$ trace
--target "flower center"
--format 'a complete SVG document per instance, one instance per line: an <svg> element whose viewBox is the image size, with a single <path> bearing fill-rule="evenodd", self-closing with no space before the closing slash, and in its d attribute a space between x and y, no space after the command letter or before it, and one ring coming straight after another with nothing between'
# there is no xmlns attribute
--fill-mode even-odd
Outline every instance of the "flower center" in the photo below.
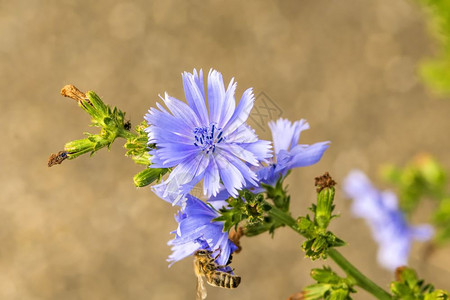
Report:
<svg viewBox="0 0 450 300"><path fill-rule="evenodd" d="M223 132L222 128L218 128L215 123L211 123L207 128L206 126L200 127L196 127L193 131L195 139L194 145L199 148L203 151L206 151L206 154L215 152L216 144L222 143L227 139L223 136Z"/></svg>

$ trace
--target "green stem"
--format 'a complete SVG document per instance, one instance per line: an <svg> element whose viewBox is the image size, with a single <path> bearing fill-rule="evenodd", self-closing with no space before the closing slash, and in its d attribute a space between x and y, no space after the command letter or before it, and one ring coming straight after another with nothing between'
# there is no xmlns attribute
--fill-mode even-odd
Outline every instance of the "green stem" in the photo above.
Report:
<svg viewBox="0 0 450 300"><path fill-rule="evenodd" d="M329 249L328 254L335 262L338 265L345 271L347 275L351 276L356 282L356 284L368 292L377 297L377 299L392 299L391 295L368 278L363 274L344 257L341 253L334 249Z"/></svg>
<svg viewBox="0 0 450 300"><path fill-rule="evenodd" d="M119 128L118 133L117 131L117 136L120 137L127 139L127 140L138 137L138 135L131 132L127 130Z"/></svg>
<svg viewBox="0 0 450 300"><path fill-rule="evenodd" d="M356 284L365 290L373 295L378 299L387 300L391 300L392 296L387 292L372 281L363 274L335 249L329 249L328 254L335 262L347 275L352 277L356 282ZM299 229L295 220L290 214L279 209L275 207L272 207L268 214L281 223L285 224L301 235L303 236Z"/></svg>

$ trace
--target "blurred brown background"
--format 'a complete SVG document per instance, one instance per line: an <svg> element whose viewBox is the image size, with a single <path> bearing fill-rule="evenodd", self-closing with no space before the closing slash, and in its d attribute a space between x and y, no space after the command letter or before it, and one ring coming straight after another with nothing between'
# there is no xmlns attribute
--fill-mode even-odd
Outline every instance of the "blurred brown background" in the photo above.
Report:
<svg viewBox="0 0 450 300"><path fill-rule="evenodd" d="M320 163L311 167L295 170L289 178L293 214L303 214L314 198L313 177L329 170L339 183L351 168L362 168L375 180L379 164L388 162L402 165L419 152L431 152L450 170L448 129L449 125L450 101L438 99L429 93L416 75L417 64L436 50L427 30L423 14L414 2L404 0L198 1L78 1L0 0L0 72L2 145L0 149L0 299L194 299L195 279L190 258L167 268L169 231L175 229L174 208L155 197L148 188L135 189L131 177L141 169L125 156L120 140L109 151L102 150L93 158L83 157L49 169L47 163L48 154L61 150L65 142L82 137L82 131L96 131L88 126L89 118L72 100L59 96L60 87L70 83L84 90L94 90L108 103L124 109L135 126L164 90L183 100L181 72L195 68L215 68L222 72L227 83L233 76L238 81L238 98L245 88L252 86L279 107L279 114L292 120L307 118L312 128L302 135L302 143L332 140L331 146ZM288 229L279 229L272 240L269 234L243 240L244 251L234 257L234 266L243 279L241 286L233 291L208 287L209 299L284 299L311 283L309 269L324 265L321 261L311 263L300 250L301 239ZM349 202L338 193L337 208L343 216L333 222L333 230L350 244L340 251L385 289L393 275L376 265L376 246L364 221L350 217ZM439 249L426 264L422 261L423 244L415 244L409 261L426 280L441 288L450 289L450 248ZM253 115L252 124L263 138L270 138L268 127L261 127L260 115ZM429 208L425 206L414 222L425 222ZM354 299L371 299L369 295L360 290Z"/></svg>

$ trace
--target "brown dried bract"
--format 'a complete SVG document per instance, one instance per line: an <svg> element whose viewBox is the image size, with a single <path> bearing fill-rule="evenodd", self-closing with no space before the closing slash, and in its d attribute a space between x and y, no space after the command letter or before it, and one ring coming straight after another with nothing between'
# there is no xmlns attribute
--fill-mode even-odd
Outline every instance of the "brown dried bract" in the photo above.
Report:
<svg viewBox="0 0 450 300"><path fill-rule="evenodd" d="M229 238L238 248L235 252L235 253L239 253L242 249L241 245L240 244L240 238L244 235L244 231L242 227L238 227L237 231L233 229L229 231Z"/></svg>
<svg viewBox="0 0 450 300"><path fill-rule="evenodd" d="M87 99L86 95L73 85L67 85L63 87L61 91L61 95L68 97L77 101L78 102L82 101Z"/></svg>
<svg viewBox="0 0 450 300"><path fill-rule="evenodd" d="M67 153L66 151L61 151L56 154L51 154L48 160L48 167L52 167L53 165L60 164L67 158L68 158Z"/></svg>
<svg viewBox="0 0 450 300"><path fill-rule="evenodd" d="M305 299L305 293L303 292L300 292L296 293L290 296L287 300L301 300Z"/></svg>
<svg viewBox="0 0 450 300"><path fill-rule="evenodd" d="M319 177L315 177L315 185L317 188L317 193L321 192L324 188L329 187L333 187L337 184L332 178L327 171L325 174Z"/></svg>

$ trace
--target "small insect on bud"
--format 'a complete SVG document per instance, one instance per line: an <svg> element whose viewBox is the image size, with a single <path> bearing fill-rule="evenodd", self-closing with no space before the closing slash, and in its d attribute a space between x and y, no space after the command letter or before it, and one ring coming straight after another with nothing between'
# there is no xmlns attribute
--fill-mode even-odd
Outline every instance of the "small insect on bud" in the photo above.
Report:
<svg viewBox="0 0 450 300"><path fill-rule="evenodd" d="M131 128L131 123L129 120L125 122L124 125L124 129L129 131Z"/></svg>
<svg viewBox="0 0 450 300"><path fill-rule="evenodd" d="M68 158L67 152L65 151L61 151L56 154L51 154L48 160L48 167L52 167L53 165L60 164L67 158Z"/></svg>

